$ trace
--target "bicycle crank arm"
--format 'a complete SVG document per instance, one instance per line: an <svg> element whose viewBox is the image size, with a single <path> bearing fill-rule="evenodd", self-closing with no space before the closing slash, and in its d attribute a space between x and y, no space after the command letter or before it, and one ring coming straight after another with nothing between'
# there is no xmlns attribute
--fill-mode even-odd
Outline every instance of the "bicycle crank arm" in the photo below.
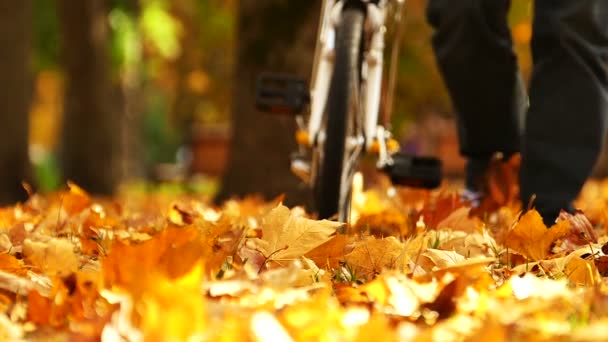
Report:
<svg viewBox="0 0 608 342"><path fill-rule="evenodd" d="M398 153L391 156L393 163L383 166L380 170L386 173L394 185L406 186L410 187L419 188L432 189L437 187L441 184L442 178L442 164L440 160L436 158L415 156Z"/></svg>

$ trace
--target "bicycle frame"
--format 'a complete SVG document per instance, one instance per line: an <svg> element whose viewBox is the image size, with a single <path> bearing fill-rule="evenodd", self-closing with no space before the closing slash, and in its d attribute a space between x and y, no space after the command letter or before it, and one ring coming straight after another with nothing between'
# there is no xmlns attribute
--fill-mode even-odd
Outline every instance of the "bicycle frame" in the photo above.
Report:
<svg viewBox="0 0 608 342"><path fill-rule="evenodd" d="M371 151L375 142L380 144L380 155L379 166L390 163L390 156L382 146L390 133L378 125L381 101L383 69L387 14L389 1L349 0L364 3L367 11L364 36L367 37L363 57L361 69L361 94L358 105L359 111L356 116L361 121L357 128L358 134L347 141L347 148L353 151L362 150ZM315 146L322 145L325 138L322 129L323 120L334 66L334 53L336 34L336 24L340 22L343 6L348 0L323 0L318 33L319 31L311 81L311 98L310 115L307 128L308 146ZM396 17L400 15L405 0L392 0L397 6ZM315 175L311 175L311 181L314 182Z"/></svg>
<svg viewBox="0 0 608 342"><path fill-rule="evenodd" d="M399 152L399 146L385 127L389 125L393 94L395 87L400 38L403 30L402 14L405 0L323 0L309 93L305 89L304 80L284 75L261 75L256 86L256 102L258 110L295 115L298 128L295 136L300 150L292 155L291 170L314 189L319 212L324 218L337 212L341 221L348 221L352 180L360 155L364 152L378 155L377 170L389 175L392 184L430 189L438 186L441 181L441 162L435 158L411 156ZM391 17L389 13L394 15L395 32L390 60L388 84L383 91L383 77L385 40ZM306 104L311 104L307 123L302 113ZM344 31L337 37L338 26ZM353 54L356 48L360 55ZM380 121L381 108L384 113ZM338 38L340 45L336 48Z"/></svg>

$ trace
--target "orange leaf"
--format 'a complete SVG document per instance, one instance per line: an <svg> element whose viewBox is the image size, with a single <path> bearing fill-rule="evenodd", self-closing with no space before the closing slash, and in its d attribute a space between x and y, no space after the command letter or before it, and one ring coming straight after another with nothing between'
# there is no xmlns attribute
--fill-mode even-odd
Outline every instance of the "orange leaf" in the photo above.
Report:
<svg viewBox="0 0 608 342"><path fill-rule="evenodd" d="M515 226L508 234L506 246L535 261L542 260L549 254L552 244L558 239L564 236L569 232L570 226L569 221L560 221L548 229L543 222L542 218L536 210L531 210L522 216Z"/></svg>
<svg viewBox="0 0 608 342"><path fill-rule="evenodd" d="M36 291L30 291L28 294L28 312L27 317L28 321L32 322L38 325L48 325L50 322L52 307L51 301L47 298L41 295Z"/></svg>
<svg viewBox="0 0 608 342"><path fill-rule="evenodd" d="M433 201L428 201L418 215L414 218L414 222L417 222L421 216L422 216L427 228L437 228L439 224L451 215L455 211L464 206L458 195L457 194L441 194L440 197Z"/></svg>
<svg viewBox="0 0 608 342"><path fill-rule="evenodd" d="M27 276L27 270L24 266L22 261L7 253L0 253L0 270L17 275L22 276Z"/></svg>
<svg viewBox="0 0 608 342"><path fill-rule="evenodd" d="M340 260L343 260L345 254L347 254L346 247L347 249L347 239L346 235L340 234L335 236L330 240L305 254L306 257L314 261L317 266L321 268L327 266L334 268L338 268Z"/></svg>
<svg viewBox="0 0 608 342"><path fill-rule="evenodd" d="M170 209L167 215L167 219L172 223L177 226L184 226L192 224L194 222L194 218L193 214L181 208L177 204L173 204Z"/></svg>
<svg viewBox="0 0 608 342"><path fill-rule="evenodd" d="M91 205L91 201L89 195L81 188L74 183L68 182L69 191L65 193L62 198L62 206L68 214L73 215L78 213L89 207Z"/></svg>
<svg viewBox="0 0 608 342"><path fill-rule="evenodd" d="M95 241L91 239L83 237L79 237L80 242L81 246L81 253L87 256L92 257L98 257L100 253L100 245Z"/></svg>
<svg viewBox="0 0 608 342"><path fill-rule="evenodd" d="M521 162L521 155L515 154L507 161L497 158L492 159L483 181L485 195L479 207L475 208L471 211L471 215L476 215L482 217L485 213L493 212L504 206L512 205L516 202L519 194L518 179L518 174Z"/></svg>

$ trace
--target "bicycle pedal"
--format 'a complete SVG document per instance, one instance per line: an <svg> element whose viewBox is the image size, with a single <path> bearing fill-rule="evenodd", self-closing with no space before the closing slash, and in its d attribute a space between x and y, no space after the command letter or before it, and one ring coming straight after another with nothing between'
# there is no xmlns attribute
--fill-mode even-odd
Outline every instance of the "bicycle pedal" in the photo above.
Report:
<svg viewBox="0 0 608 342"><path fill-rule="evenodd" d="M279 74L263 73L258 78L256 84L256 107L261 111L277 114L286 114L293 115L302 113L305 107L309 104L310 100L308 86L306 81L292 76Z"/></svg>
<svg viewBox="0 0 608 342"><path fill-rule="evenodd" d="M442 163L438 158L413 156L399 153L392 155L393 163L384 167L382 170L388 175L394 185L406 186L418 188L432 189L437 187L441 184L442 178Z"/></svg>

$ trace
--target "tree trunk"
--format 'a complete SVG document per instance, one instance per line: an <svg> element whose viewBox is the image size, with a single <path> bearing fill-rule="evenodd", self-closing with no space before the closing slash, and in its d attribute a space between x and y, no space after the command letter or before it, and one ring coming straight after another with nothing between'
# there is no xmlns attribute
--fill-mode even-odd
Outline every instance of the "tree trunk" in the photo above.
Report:
<svg viewBox="0 0 608 342"><path fill-rule="evenodd" d="M2 132L2 142L0 146L0 204L5 205L24 199L28 196L21 185L21 181L31 181L28 151L29 108L32 88L30 70L31 60L30 55L31 50L32 0L1 0L0 5L0 82L2 88L0 99L0 125Z"/></svg>
<svg viewBox="0 0 608 342"><path fill-rule="evenodd" d="M289 156L296 148L294 140L295 123L293 118L273 116L256 112L254 94L256 77L263 71L284 72L308 78L311 70L320 5L320 1L256 0L241 0L238 15L237 58L234 77L232 131L231 149L228 161L228 167L223 178L221 191L215 200L220 201L230 197L260 194L268 199L281 194L286 194L285 201L287 205L310 203L310 191L294 176L290 173Z"/></svg>
<svg viewBox="0 0 608 342"><path fill-rule="evenodd" d="M122 113L119 119L120 121L118 129L120 133L120 155L117 154L119 168L118 179L125 181L140 179L145 176L144 167L144 150L142 132L143 117L142 84L142 71L143 57L140 51L138 58L138 62L126 62L122 67L120 71L120 79L114 86L114 90L120 93L117 97L118 103L117 113ZM141 14L141 5L139 0L127 0L126 5L129 12L134 18L138 18ZM137 38L142 39L140 31Z"/></svg>
<svg viewBox="0 0 608 342"><path fill-rule="evenodd" d="M103 0L89 0L83 1L57 0L62 38L64 63L66 78L66 93L60 157L64 177L77 183L92 193L107 195L112 194L119 181L118 177L120 165L120 139L119 135L121 118L117 111L112 110L111 90L106 49L107 42L106 13Z"/></svg>

